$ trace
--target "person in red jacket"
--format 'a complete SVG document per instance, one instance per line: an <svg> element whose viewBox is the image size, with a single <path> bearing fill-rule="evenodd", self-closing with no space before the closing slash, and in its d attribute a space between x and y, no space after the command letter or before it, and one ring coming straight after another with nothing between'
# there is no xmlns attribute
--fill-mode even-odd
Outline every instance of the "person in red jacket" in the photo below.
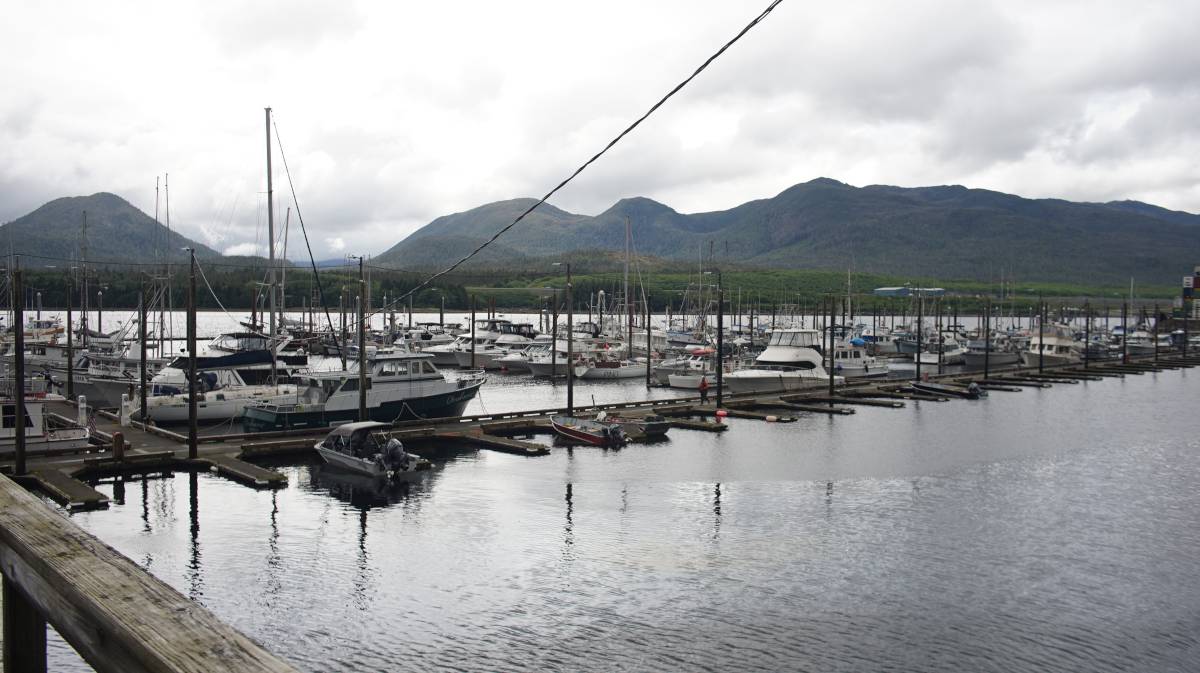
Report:
<svg viewBox="0 0 1200 673"><path fill-rule="evenodd" d="M708 392L709 386L706 375L704 376L699 384L698 388L700 395L702 403L707 404L708 402Z"/></svg>

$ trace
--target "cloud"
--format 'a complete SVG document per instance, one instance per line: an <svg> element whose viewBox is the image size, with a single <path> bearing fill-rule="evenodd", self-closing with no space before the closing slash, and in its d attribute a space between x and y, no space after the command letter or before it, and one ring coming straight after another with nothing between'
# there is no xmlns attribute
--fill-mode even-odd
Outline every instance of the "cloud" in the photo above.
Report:
<svg viewBox="0 0 1200 673"><path fill-rule="evenodd" d="M379 253L431 219L490 201L543 194L587 159L739 29L760 8L714 0L580 4L535 0L528 3L346 3L330 0L270 1L249 6L193 2L126 8L78 2L62 7L23 3L9 9L0 40L0 221L11 220L56 197L113 190L153 214L155 177L169 173L172 227L203 242L238 251L263 250L266 234L264 106L273 106L281 138L274 139L276 227L288 221L289 257L302 253L300 215L317 259L348 253ZM687 213L729 207L822 175L857 184L964 184L1023 194L1092 200L1140 198L1179 210L1200 211L1200 51L1193 46L1200 5L1185 3L958 2L869 0L861 3L786 3L552 201L570 211L596 214L623 197L647 196ZM280 152L285 151L297 198L294 202Z"/></svg>
<svg viewBox="0 0 1200 673"><path fill-rule="evenodd" d="M227 247L223 250L223 254L228 255L251 256L265 256L265 250L260 246L252 242L250 243L242 243Z"/></svg>

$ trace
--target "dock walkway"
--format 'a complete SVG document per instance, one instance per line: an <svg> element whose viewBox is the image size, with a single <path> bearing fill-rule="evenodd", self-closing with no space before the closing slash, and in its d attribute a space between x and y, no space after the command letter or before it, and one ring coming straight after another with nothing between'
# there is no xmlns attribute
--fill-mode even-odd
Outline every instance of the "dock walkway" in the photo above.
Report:
<svg viewBox="0 0 1200 673"><path fill-rule="evenodd" d="M117 475L166 473L178 470L206 470L255 488L274 488L287 484L284 474L252 464L252 460L313 452L314 443L328 428L249 434L208 434L199 436L195 458L189 458L186 436L169 429L133 423L121 427L116 416L103 410L92 415L94 444L89 451L59 455L28 455L28 475L21 477L64 506L75 509L106 507L109 499L84 482ZM669 417L674 428L693 431L723 431L720 416L786 423L796 419L787 413L815 413L844 416L854 415L856 406L899 408L906 404L901 400L947 402L951 398L914 391L907 380L856 381L838 388L833 396L824 385L807 389L724 396L722 414L717 414L715 400L703 404L698 397L637 401L575 407L576 415L591 416L603 411L619 411L624 415L658 414ZM387 433L415 447L417 454L424 445L451 442L518 455L538 456L550 453L546 445L512 438L516 436L551 432L548 417L566 412L562 407L393 423ZM1173 355L1155 360L1143 358L1124 363L1112 362L1037 368L1016 368L993 372L986 380L979 372L930 375L928 380L964 386L974 382L990 390L1017 392L1026 389L1104 380L1109 378L1200 366L1200 356ZM73 401L48 401L45 408L51 421L60 426L77 425L81 416ZM113 437L120 432L125 448L121 456L113 455ZM0 456L0 471L12 472L11 456Z"/></svg>

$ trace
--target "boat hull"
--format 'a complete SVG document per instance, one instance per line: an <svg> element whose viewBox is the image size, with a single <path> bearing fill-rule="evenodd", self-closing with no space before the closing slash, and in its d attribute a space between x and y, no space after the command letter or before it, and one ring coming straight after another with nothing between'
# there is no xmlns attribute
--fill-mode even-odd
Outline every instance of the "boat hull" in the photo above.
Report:
<svg viewBox="0 0 1200 673"><path fill-rule="evenodd" d="M723 383L727 391L733 394L763 392L772 392L807 389L828 385L828 378L823 377L801 376L791 373L782 372L769 375L745 376L738 376L734 373L723 377ZM844 383L844 377L834 376L835 385Z"/></svg>
<svg viewBox="0 0 1200 673"><path fill-rule="evenodd" d="M328 410L323 404L275 408L255 406L246 407L242 418L243 426L247 432L260 432L322 427L359 420L357 408ZM467 405L476 395L482 382L457 389L426 396L387 401L367 409L368 420L390 423L398 421L461 416Z"/></svg>
<svg viewBox="0 0 1200 673"><path fill-rule="evenodd" d="M567 361L560 359L554 363L547 361L530 361L528 364L531 374L536 377L546 377L563 378L567 376Z"/></svg>
<svg viewBox="0 0 1200 673"><path fill-rule="evenodd" d="M1020 354L1013 352L992 352L987 357L987 362L988 366L1001 366L1015 364L1020 361ZM985 355L982 353L969 352L964 355L964 362L965 366L982 368L985 364Z"/></svg>
<svg viewBox="0 0 1200 673"><path fill-rule="evenodd" d="M554 430L559 435L572 440L602 447L618 447L624 444L625 438L623 432L604 432L611 427L590 420L556 416L551 418L551 423Z"/></svg>
<svg viewBox="0 0 1200 673"><path fill-rule="evenodd" d="M235 397L227 397L220 391L205 393L197 397L197 420L202 422L215 421L225 421L241 417L248 406L259 403L278 404L287 404L295 401L297 392L294 386L281 386L277 392ZM180 424L189 422L188 395L172 395L174 396L152 397L147 400L150 419L159 424ZM135 420L142 420L144 415L141 409L132 414ZM132 400L136 406L140 401Z"/></svg>
<svg viewBox="0 0 1200 673"><path fill-rule="evenodd" d="M707 379L710 387L715 389L716 379L714 372L709 374L670 374L668 382L669 386L673 388L696 390L698 389L701 381Z"/></svg>
<svg viewBox="0 0 1200 673"><path fill-rule="evenodd" d="M644 377L647 374L645 365L624 365L617 367L588 367L580 374L577 368L577 374L581 379L598 380L625 379Z"/></svg>
<svg viewBox="0 0 1200 673"><path fill-rule="evenodd" d="M1077 355L1073 354L1069 355L1062 355L1046 353L1042 357L1042 362L1044 366L1051 366L1076 364L1081 362L1081 358ZM1023 351L1020 356L1025 367L1035 367L1039 366L1039 356L1037 352L1033 351Z"/></svg>

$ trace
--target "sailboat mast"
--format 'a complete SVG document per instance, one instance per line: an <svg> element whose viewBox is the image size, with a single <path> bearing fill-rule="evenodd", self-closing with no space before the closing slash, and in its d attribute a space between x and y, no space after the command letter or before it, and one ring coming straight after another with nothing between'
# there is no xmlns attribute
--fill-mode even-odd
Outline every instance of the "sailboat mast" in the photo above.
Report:
<svg viewBox="0 0 1200 673"><path fill-rule="evenodd" d="M270 380L273 386L277 380L277 365L275 347L275 317L276 303L275 280L275 263L274 246L275 238L273 218L273 201L271 137L271 107L266 107L265 112L267 197L269 265L268 274L268 289L270 293L269 308L268 346L271 351L271 365Z"/></svg>
<svg viewBox="0 0 1200 673"><path fill-rule="evenodd" d="M287 254L288 236L290 228L290 207L288 207L285 217L280 268L280 287L279 298L280 322L283 323L283 317L286 312L286 274L287 264L283 262L287 261Z"/></svg>
<svg viewBox="0 0 1200 673"><path fill-rule="evenodd" d="M633 354L632 336L633 332L633 311L629 288L629 264L631 252L631 227L630 218L626 215L625 220L626 229L625 248L624 281L625 311L628 328L627 333L627 342L628 358L632 360Z"/></svg>

